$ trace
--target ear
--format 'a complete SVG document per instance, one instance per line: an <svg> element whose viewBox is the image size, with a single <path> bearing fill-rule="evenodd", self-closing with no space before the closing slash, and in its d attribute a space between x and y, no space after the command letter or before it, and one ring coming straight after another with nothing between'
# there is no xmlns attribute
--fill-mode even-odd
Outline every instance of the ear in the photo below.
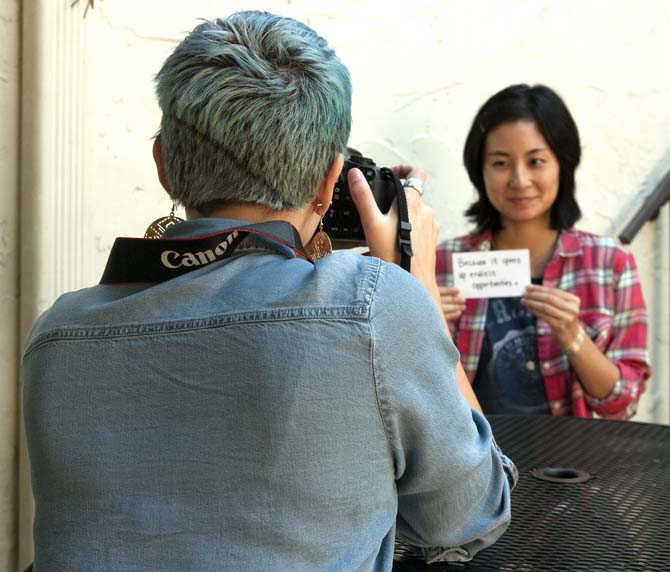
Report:
<svg viewBox="0 0 670 572"><path fill-rule="evenodd" d="M340 152L333 161L326 175L319 185L316 197L312 203L314 211L321 216L326 213L332 201L333 191L338 178L343 169L344 163L343 155ZM323 206L317 208L318 203Z"/></svg>
<svg viewBox="0 0 670 572"><path fill-rule="evenodd" d="M167 175L165 170L161 145L161 139L160 134L155 137L152 150L154 160L156 165L158 178L161 184L170 196L171 194L171 190L167 179Z"/></svg>

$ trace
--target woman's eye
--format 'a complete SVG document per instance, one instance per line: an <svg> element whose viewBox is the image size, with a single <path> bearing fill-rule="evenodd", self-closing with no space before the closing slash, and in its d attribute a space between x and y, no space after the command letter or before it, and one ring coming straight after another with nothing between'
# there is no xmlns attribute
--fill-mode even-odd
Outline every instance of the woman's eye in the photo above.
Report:
<svg viewBox="0 0 670 572"><path fill-rule="evenodd" d="M546 161L544 159L540 158L533 158L532 160L531 158L530 164L533 166L538 166L544 164Z"/></svg>
<svg viewBox="0 0 670 572"><path fill-rule="evenodd" d="M503 167L507 166L507 162L503 160L496 160L492 162L492 166L495 167Z"/></svg>

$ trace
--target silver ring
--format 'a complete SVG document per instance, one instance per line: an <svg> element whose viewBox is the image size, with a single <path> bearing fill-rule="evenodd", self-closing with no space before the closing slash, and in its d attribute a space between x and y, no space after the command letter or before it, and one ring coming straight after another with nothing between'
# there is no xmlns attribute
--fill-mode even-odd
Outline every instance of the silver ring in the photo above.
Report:
<svg viewBox="0 0 670 572"><path fill-rule="evenodd" d="M424 192L423 187L423 181L419 178L415 177L411 177L406 179L402 186L405 188L412 188L418 192L422 196Z"/></svg>

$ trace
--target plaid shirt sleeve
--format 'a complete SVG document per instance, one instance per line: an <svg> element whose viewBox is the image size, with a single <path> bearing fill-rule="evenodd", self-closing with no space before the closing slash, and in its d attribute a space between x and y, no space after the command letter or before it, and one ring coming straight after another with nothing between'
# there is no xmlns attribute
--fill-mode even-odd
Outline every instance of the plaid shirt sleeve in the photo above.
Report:
<svg viewBox="0 0 670 572"><path fill-rule="evenodd" d="M446 241L437 245L436 252L436 278L438 286L453 286L452 261L452 252L457 251L462 242L458 239ZM447 320L448 326L454 343L457 344L458 328L458 321L451 320Z"/></svg>
<svg viewBox="0 0 670 572"><path fill-rule="evenodd" d="M646 381L650 375L651 371L647 349L647 313L635 261L631 253L616 246L612 262L613 276L613 315L610 329L598 332L595 341L608 359L618 367L621 376L608 397L601 399L596 399L584 394L585 399L589 407L602 417L613 419L628 419L635 414L640 396L644 390Z"/></svg>

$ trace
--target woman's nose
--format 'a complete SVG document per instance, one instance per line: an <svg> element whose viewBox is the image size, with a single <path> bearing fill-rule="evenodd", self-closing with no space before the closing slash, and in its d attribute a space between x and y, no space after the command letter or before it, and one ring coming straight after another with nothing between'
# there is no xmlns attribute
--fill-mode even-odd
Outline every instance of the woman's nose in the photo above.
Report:
<svg viewBox="0 0 670 572"><path fill-rule="evenodd" d="M512 175L510 183L512 187L517 188L524 188L530 184L530 178L529 174L527 170L524 166L516 166L512 171Z"/></svg>

